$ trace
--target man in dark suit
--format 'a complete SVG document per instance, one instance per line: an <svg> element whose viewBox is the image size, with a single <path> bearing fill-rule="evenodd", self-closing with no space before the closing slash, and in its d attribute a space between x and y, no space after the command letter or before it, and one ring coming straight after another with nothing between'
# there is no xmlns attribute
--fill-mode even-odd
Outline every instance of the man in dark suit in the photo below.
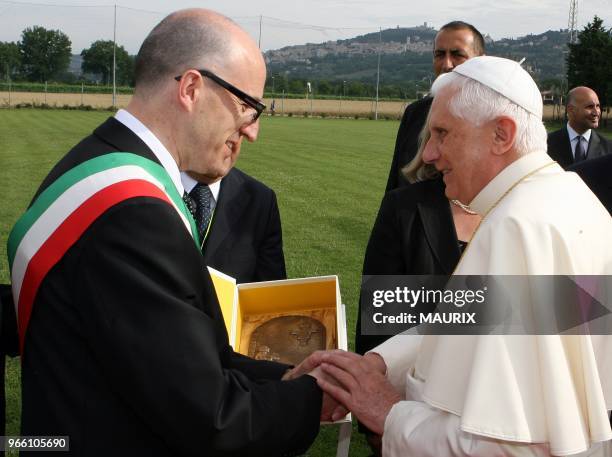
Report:
<svg viewBox="0 0 612 457"><path fill-rule="evenodd" d="M202 240L202 251L206 265L210 266L236 279L240 283L287 279L282 243L282 234L279 208L274 191L259 181L236 168L232 168L228 174L219 181L209 184L212 208L210 226ZM192 192L199 182L185 174L181 175L186 192ZM209 181L204 177L200 177L199 187Z"/></svg>
<svg viewBox="0 0 612 457"><path fill-rule="evenodd" d="M457 66L469 59L484 54L485 50L484 38L474 26L461 21L453 21L443 26L435 36L433 54L433 68L435 76L452 71ZM418 150L419 136L425 123L434 98L428 96L411 104L406 108L399 127L392 161L386 188L386 193L408 185L402 170L415 156ZM371 234L364 262L363 274L387 274L386 269L375 270L385 262L382 258L372 263L370 254L378 249L382 241L380 233L388 233L396 227L385 227L398 217L384 217L386 202L392 200L385 197L382 202L376 222ZM387 339L388 337L361 335L361 309L359 307L355 341L356 352L364 353ZM380 437L365 430L367 439L375 454L379 455L381 451ZM414 269L410 269L411 274L430 274L439 273L437 269L429 269L418 271L419 266L428 262L423 258L415 262L411 259ZM451 217L448 222L452 226L439 228L440 239L445 239L444 234L455 232ZM396 232L400 242L413 234ZM441 208L440 218L445 219L448 205ZM445 201L443 191L434 187L433 191L438 193L441 200ZM431 258L431 250L426 258ZM455 254L448 252L451 258ZM422 223L427 226L427 220Z"/></svg>
<svg viewBox="0 0 612 457"><path fill-rule="evenodd" d="M443 26L437 34L434 41L433 60L433 68L435 76L452 71L456 66L473 57L483 55L485 51L485 44L483 36L473 25L460 21L453 21ZM400 170L414 158L417 151L419 135L424 125L433 99L428 96L409 105L406 109L402 118L398 132L390 171L386 188L386 192L408 184Z"/></svg>
<svg viewBox="0 0 612 457"><path fill-rule="evenodd" d="M461 21L453 21L443 26L435 37L433 55L433 68L436 76L452 71L456 66L473 57L483 55L485 50L484 39L478 30L471 25ZM433 98L428 97L410 104L406 109L398 131L394 153L386 189L386 193L409 184L401 170L415 157L418 147L419 135L425 123ZM372 343L381 342L381 338L365 338L361 335L360 326L358 317L355 345L359 353L364 352L372 348ZM383 209L381 205L377 222L371 235L369 245L376 249L376 240L375 231L379 232L385 228L380 225L385 224L392 219L386 218L379 223L380 213ZM370 263L367 273L363 274L378 274ZM419 274L430 274L434 272L424 271ZM436 190L443 196L443 189Z"/></svg>
<svg viewBox="0 0 612 457"><path fill-rule="evenodd" d="M592 160L583 161L568 168L568 171L573 171L577 173L612 215L612 154L608 154Z"/></svg>
<svg viewBox="0 0 612 457"><path fill-rule="evenodd" d="M166 17L146 38L138 54L135 69L136 89L130 103L70 151L46 177L26 215L18 221L8 240L14 297L17 302L22 360L22 435L69 435L72 455L136 455L159 456L198 455L292 455L304 452L317 435L320 419L330 418L321 409L331 404L310 375L282 381L287 365L254 360L232 352L219 306L199 248L198 228L184 202L180 171L191 172L217 179L228 174L243 139L256 140L259 116L265 107L260 101L265 80L265 65L256 43L232 21L211 11L183 10Z"/></svg>
<svg viewBox="0 0 612 457"><path fill-rule="evenodd" d="M569 91L567 99L567 112L568 122L565 127L553 132L548 135L548 154L564 168L566 169L571 165L585 160L599 157L608 154L612 151L612 143L594 130L598 127L601 115L601 108L597 94L590 88L580 86Z"/></svg>
<svg viewBox="0 0 612 457"><path fill-rule="evenodd" d="M234 168L221 181L219 200L215 210L210 233L204 244L203 253L205 263L235 278L238 283L284 279L287 277L282 244L282 235L280 215L276 195L272 189L238 169Z"/></svg>

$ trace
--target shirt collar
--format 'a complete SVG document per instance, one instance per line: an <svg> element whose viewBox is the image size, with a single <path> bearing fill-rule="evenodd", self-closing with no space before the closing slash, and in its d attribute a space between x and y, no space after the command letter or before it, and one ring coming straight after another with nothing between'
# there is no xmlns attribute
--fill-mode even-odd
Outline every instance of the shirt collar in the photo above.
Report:
<svg viewBox="0 0 612 457"><path fill-rule="evenodd" d="M179 169L175 160L164 145L161 142L140 120L126 110L121 109L114 115L115 119L122 123L128 128L144 142L157 158L172 180L178 192L182 196L184 192L184 188L182 183Z"/></svg>
<svg viewBox="0 0 612 457"><path fill-rule="evenodd" d="M198 183L197 181L185 172L181 172L180 175L183 187L187 193L190 193L193 189ZM215 202L217 202L220 189L221 180L217 180L217 181L213 183L208 185L211 192L213 196Z"/></svg>
<svg viewBox="0 0 612 457"><path fill-rule="evenodd" d="M579 134L570 126L569 122L565 125L567 125L567 129L570 141L570 143L574 141L574 140ZM590 140L591 132L591 128L590 129L586 131L581 135L588 143Z"/></svg>
<svg viewBox="0 0 612 457"><path fill-rule="evenodd" d="M489 182L477 195L468 206L474 211L483 216L488 212L511 187L527 175L549 163L554 162L546 152L532 152L521 157L506 167Z"/></svg>

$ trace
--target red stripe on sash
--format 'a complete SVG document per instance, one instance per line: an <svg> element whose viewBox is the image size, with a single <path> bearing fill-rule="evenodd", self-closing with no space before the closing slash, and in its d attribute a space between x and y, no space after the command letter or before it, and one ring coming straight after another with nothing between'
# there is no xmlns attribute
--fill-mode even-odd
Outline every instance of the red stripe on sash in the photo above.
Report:
<svg viewBox="0 0 612 457"><path fill-rule="evenodd" d="M152 197L171 203L168 196L158 187L148 181L137 179L131 179L110 185L94 194L70 214L49 237L30 260L25 272L18 303L18 325L20 344L20 351L23 355L25 335L38 289L43 280L52 267L59 262L64 255L94 221L111 207L125 200L136 197Z"/></svg>

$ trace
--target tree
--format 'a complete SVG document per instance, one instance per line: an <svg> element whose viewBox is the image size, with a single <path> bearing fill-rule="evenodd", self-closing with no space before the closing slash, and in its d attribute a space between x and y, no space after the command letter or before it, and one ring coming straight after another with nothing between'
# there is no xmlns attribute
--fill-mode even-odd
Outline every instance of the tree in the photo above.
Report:
<svg viewBox="0 0 612 457"><path fill-rule="evenodd" d="M92 43L89 49L84 49L81 53L83 60L81 68L84 73L102 74L102 80L108 84L112 81L113 51L113 41L107 40L99 40ZM133 79L133 68L134 66L133 59L128 53L123 46L117 45L115 50L116 68L116 80L119 85L129 85Z"/></svg>
<svg viewBox="0 0 612 457"><path fill-rule="evenodd" d="M568 84L570 88L578 86L587 86L593 89L598 95L602 106L608 106L612 100L612 29L606 29L603 25L603 20L595 16L592 22L588 24L578 35L578 42L574 44L569 44L569 53L567 59L567 74Z"/></svg>
<svg viewBox="0 0 612 457"><path fill-rule="evenodd" d="M21 65L21 57L18 44L14 42L0 42L0 74L4 77L8 78L16 74Z"/></svg>
<svg viewBox="0 0 612 457"><path fill-rule="evenodd" d="M288 89L289 93L296 94L305 94L307 89L306 88L306 82L300 79L293 79L289 81Z"/></svg>
<svg viewBox="0 0 612 457"><path fill-rule="evenodd" d="M333 89L329 81L325 80L319 80L316 85L318 94L323 95L328 95L333 93Z"/></svg>
<svg viewBox="0 0 612 457"><path fill-rule="evenodd" d="M21 41L19 45L24 75L28 80L44 82L53 78L67 69L70 63L71 51L71 42L67 35L59 30L48 30L43 27L37 26L33 26L25 29L22 33Z"/></svg>
<svg viewBox="0 0 612 457"><path fill-rule="evenodd" d="M364 97L369 95L368 87L360 81L350 81L347 85L346 90L346 94L350 96L357 97Z"/></svg>

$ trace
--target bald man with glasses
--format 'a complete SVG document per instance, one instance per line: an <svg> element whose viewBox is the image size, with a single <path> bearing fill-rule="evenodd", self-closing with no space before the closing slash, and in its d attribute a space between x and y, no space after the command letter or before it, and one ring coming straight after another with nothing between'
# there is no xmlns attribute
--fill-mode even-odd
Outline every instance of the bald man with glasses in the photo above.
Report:
<svg viewBox="0 0 612 457"><path fill-rule="evenodd" d="M330 419L335 405L319 388L314 377L306 375L281 381L289 367L274 362L258 361L236 354L229 345L221 311L200 249L205 234L183 199L186 193L180 173L217 180L229 174L244 139L255 142L259 129L258 118L265 107L261 100L266 74L262 53L249 36L231 20L207 10L194 9L173 13L156 26L143 43L136 60L134 96L125 110L120 110L74 148L51 171L36 194L29 209L12 230L8 248L14 298L18 308L19 345L22 357L22 435L69 436L70 452L76 455L136 455L159 456L198 455L274 456L303 454L316 437L321 419Z"/></svg>

